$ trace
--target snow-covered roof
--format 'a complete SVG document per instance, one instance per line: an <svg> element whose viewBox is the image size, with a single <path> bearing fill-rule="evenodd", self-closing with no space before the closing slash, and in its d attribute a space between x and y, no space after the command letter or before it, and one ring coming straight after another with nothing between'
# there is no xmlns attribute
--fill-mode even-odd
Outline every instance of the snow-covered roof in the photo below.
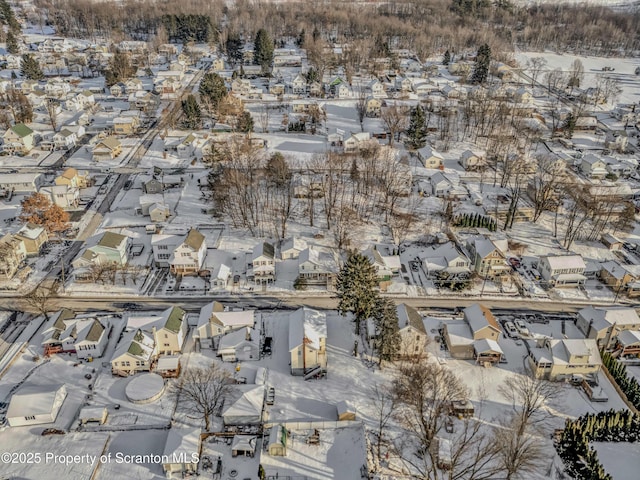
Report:
<svg viewBox="0 0 640 480"><path fill-rule="evenodd" d="M593 322L593 328L599 331L600 330L607 328L614 324L621 326L622 325L640 325L640 318L634 308L601 308L587 307L578 311L578 315L584 319L587 324Z"/></svg>
<svg viewBox="0 0 640 480"><path fill-rule="evenodd" d="M549 255L541 257L541 260L545 259L549 265L552 271L554 270L573 269L585 269L586 267L584 261L580 255Z"/></svg>
<svg viewBox="0 0 640 480"><path fill-rule="evenodd" d="M618 339L619 343L625 347L632 345L640 344L640 332L633 330L622 330L618 335Z"/></svg>
<svg viewBox="0 0 640 480"><path fill-rule="evenodd" d="M327 338L326 314L317 310L306 307L303 307L290 314L289 333L289 351L299 347L303 342L303 337L307 342L307 346L318 350L320 347L320 338Z"/></svg>
<svg viewBox="0 0 640 480"><path fill-rule="evenodd" d="M12 396L6 416L8 418L25 417L49 414L53 412L59 392L62 390L63 394L66 395L66 389L64 385L60 384L47 384L43 385L27 384L17 390Z"/></svg>
<svg viewBox="0 0 640 480"><path fill-rule="evenodd" d="M488 326L499 332L502 332L495 318L489 309L477 303L464 309L464 317L471 329L474 333Z"/></svg>
<svg viewBox="0 0 640 480"><path fill-rule="evenodd" d="M191 459L192 454L200 454L200 428L170 428L165 445L163 454L171 458L179 458L182 456L187 459ZM177 461L175 463L181 463L183 462Z"/></svg>
<svg viewBox="0 0 640 480"><path fill-rule="evenodd" d="M493 340L489 339L480 339L473 342L475 353L480 355L481 353L490 352L496 353L503 354L503 351L497 342Z"/></svg>
<svg viewBox="0 0 640 480"><path fill-rule="evenodd" d="M235 348L241 344L248 342L253 342L256 346L258 345L255 340L256 336L254 332L249 326L245 328L236 330L232 332L228 333L221 338L218 345L218 350L223 350L229 348ZM249 339L246 337L249 336Z"/></svg>
<svg viewBox="0 0 640 480"><path fill-rule="evenodd" d="M426 334L426 330L421 316L416 309L405 304L403 303L396 306L396 311L398 318L398 322L400 330L410 326L419 331Z"/></svg>
<svg viewBox="0 0 640 480"><path fill-rule="evenodd" d="M224 402L228 405L223 412L223 416L225 424L232 424L236 423L240 424L253 423L259 422L262 415L265 385L239 385L234 387L230 395L240 396L233 402Z"/></svg>

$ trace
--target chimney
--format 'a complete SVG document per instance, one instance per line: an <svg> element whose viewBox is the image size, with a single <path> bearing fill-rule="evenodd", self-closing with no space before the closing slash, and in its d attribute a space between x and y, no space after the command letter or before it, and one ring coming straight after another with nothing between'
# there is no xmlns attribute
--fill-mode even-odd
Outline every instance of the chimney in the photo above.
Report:
<svg viewBox="0 0 640 480"><path fill-rule="evenodd" d="M250 327L247 326L246 329L246 334L245 339L248 341L252 340L251 339L251 331Z"/></svg>

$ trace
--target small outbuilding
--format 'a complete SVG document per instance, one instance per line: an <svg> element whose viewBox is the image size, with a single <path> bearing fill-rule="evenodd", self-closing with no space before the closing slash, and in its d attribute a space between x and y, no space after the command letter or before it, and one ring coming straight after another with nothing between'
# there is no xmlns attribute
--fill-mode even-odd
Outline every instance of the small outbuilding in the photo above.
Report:
<svg viewBox="0 0 640 480"><path fill-rule="evenodd" d="M6 416L8 422L11 427L53 423L56 419L64 401L67 395L66 387L60 384L40 385L27 384L18 389L11 398Z"/></svg>
<svg viewBox="0 0 640 480"><path fill-rule="evenodd" d="M257 438L255 435L234 435L231 447L232 455L234 457L241 455L250 457L254 457L256 448Z"/></svg>
<svg viewBox="0 0 640 480"><path fill-rule="evenodd" d="M287 450L288 430L284 427L279 424L273 426L270 433L268 443L268 449L269 455L274 456L286 456Z"/></svg>
<svg viewBox="0 0 640 480"><path fill-rule="evenodd" d="M87 406L82 408L79 415L79 420L82 425L85 425L89 423L96 423L99 425L105 424L108 416L108 412L106 407L94 406Z"/></svg>
<svg viewBox="0 0 640 480"><path fill-rule="evenodd" d="M196 473L198 469L198 465L201 447L201 433L200 428L172 428L169 432L162 457L167 459L167 463L163 463L164 472L170 475L174 474L184 475Z"/></svg>
<svg viewBox="0 0 640 480"><path fill-rule="evenodd" d="M356 410L348 402L344 401L339 401L336 405L338 416L338 421L356 421Z"/></svg>

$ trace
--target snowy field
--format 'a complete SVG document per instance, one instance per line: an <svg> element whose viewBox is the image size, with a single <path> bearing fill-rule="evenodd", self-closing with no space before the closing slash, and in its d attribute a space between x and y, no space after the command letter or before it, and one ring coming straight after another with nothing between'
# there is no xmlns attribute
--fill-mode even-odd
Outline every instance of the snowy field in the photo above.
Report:
<svg viewBox="0 0 640 480"><path fill-rule="evenodd" d="M614 480L636 480L640 471L640 443L615 442L594 442L593 445L597 453L598 457L606 472L612 476Z"/></svg>

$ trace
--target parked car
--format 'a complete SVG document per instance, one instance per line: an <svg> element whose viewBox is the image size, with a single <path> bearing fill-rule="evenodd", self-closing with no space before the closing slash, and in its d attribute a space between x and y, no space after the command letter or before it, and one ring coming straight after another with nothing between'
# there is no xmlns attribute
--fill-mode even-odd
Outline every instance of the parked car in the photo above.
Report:
<svg viewBox="0 0 640 480"><path fill-rule="evenodd" d="M530 333L524 322L521 320L515 320L515 326L519 333L523 334L524 335L529 335Z"/></svg>
<svg viewBox="0 0 640 480"><path fill-rule="evenodd" d="M505 327L509 336L513 336L513 335L517 334L517 330L513 322L508 321L506 322L505 323Z"/></svg>

